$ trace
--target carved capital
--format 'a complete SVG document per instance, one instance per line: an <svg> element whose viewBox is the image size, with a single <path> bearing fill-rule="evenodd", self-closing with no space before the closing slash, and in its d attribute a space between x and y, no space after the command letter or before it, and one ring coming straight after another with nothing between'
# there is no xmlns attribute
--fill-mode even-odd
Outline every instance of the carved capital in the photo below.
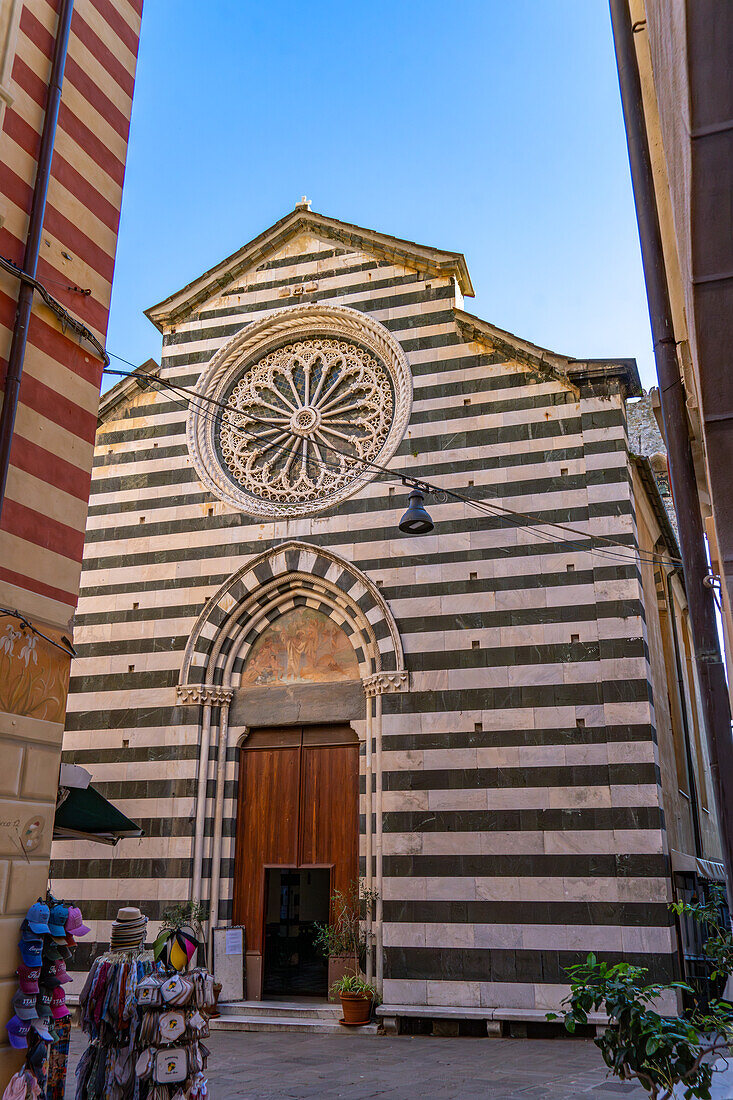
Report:
<svg viewBox="0 0 733 1100"><path fill-rule="evenodd" d="M395 672L380 672L367 677L362 681L366 696L371 697L387 693L402 692L408 690L408 674L405 670Z"/></svg>
<svg viewBox="0 0 733 1100"><path fill-rule="evenodd" d="M176 691L178 705L190 705L205 704L218 706L230 703L234 694L233 690L216 685L178 685Z"/></svg>

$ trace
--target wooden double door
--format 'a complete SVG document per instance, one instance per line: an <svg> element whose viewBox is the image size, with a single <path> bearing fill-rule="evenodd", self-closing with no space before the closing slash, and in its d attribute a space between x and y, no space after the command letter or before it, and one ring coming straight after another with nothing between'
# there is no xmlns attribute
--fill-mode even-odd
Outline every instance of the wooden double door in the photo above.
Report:
<svg viewBox="0 0 733 1100"><path fill-rule="evenodd" d="M272 985L273 975L266 972L272 967L273 915L279 883L294 880L295 875L282 875L286 870L319 869L319 873L300 877L303 890L319 890L320 897L299 898L304 913L329 915L328 900L335 890L347 891L358 877L358 740L349 725L254 729L241 750L239 775L233 923L244 925L247 961L247 998L260 999L264 988ZM297 964L306 952L293 949L293 988L277 989L283 995L299 993ZM304 928L302 936L311 934Z"/></svg>

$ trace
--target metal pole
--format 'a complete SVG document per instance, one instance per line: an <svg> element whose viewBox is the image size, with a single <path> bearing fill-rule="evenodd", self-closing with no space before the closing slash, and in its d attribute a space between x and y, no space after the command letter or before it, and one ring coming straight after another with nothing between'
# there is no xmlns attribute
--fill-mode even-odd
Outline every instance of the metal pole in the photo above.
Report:
<svg viewBox="0 0 733 1100"><path fill-rule="evenodd" d="M690 443L684 393L678 360L669 294L633 30L627 0L609 0L641 248L673 495L679 524L679 536L692 637L717 808L723 859L726 868L728 903L733 915L733 748L730 707L712 594L705 584L708 568L699 498Z"/></svg>
<svg viewBox="0 0 733 1100"><path fill-rule="evenodd" d="M51 168L74 0L61 0L39 154L23 262L23 271L35 279ZM34 292L33 287L26 282L21 282L6 375L2 410L0 414L0 515L4 502L11 448Z"/></svg>

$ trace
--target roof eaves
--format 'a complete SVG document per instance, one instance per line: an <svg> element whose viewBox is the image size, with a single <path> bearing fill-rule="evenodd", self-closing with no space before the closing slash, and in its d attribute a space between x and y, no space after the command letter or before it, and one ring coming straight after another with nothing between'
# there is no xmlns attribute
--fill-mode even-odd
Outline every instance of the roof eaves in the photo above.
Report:
<svg viewBox="0 0 733 1100"><path fill-rule="evenodd" d="M642 396L643 392L635 358L625 359L601 359L569 360L567 368L569 378L578 383L608 382L614 379L618 380L622 385L625 398Z"/></svg>
<svg viewBox="0 0 733 1100"><path fill-rule="evenodd" d="M631 453L630 457L632 464L637 468L642 482L647 492L651 506L658 523L667 548L671 556L679 560L681 555L677 537L673 528L652 466L648 457Z"/></svg>
<svg viewBox="0 0 733 1100"><path fill-rule="evenodd" d="M424 246L417 243L327 217L316 212L297 207L251 241L172 295L146 310L145 314L159 330L185 316L216 292L217 287L224 289L243 271L305 228L318 229L331 238L356 247L365 245L385 258L408 266L417 264L423 269L436 276L455 275L464 296L471 296L475 294L464 255Z"/></svg>
<svg viewBox="0 0 733 1100"><path fill-rule="evenodd" d="M453 311L456 321L470 339L486 344L494 351L502 353L509 359L520 363L545 379L550 377L574 389L576 388L565 372L566 364L571 361L566 357L533 344L456 307Z"/></svg>
<svg viewBox="0 0 733 1100"><path fill-rule="evenodd" d="M134 393L147 387L143 380L145 376L158 377L161 367L155 360L149 359L116 384L102 396L98 409L98 426L108 420L117 409Z"/></svg>

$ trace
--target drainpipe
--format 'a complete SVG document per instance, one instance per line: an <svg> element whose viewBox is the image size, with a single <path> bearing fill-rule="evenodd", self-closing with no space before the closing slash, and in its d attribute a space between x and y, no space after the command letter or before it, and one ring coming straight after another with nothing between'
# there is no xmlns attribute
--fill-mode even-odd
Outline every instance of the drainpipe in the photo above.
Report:
<svg viewBox="0 0 733 1100"><path fill-rule="evenodd" d="M723 860L726 869L728 906L733 915L733 746L730 707L712 594L706 583L708 565L696 479L691 450L684 393L678 359L648 141L633 30L627 0L610 0L612 24L650 319L673 493L679 524L679 538L701 700L717 808Z"/></svg>
<svg viewBox="0 0 733 1100"><path fill-rule="evenodd" d="M73 0L61 0L49 82L47 92L47 102L43 125L23 261L23 271L32 278L36 277L40 243L49 183L73 7ZM33 286L22 280L20 287L6 375L2 410L0 414L0 514L4 503L12 442L34 292Z"/></svg>
<svg viewBox="0 0 733 1100"><path fill-rule="evenodd" d="M678 567L671 570L666 576L669 610L672 632L679 700L682 719L684 743L688 775L691 814L695 852L696 857L702 857L703 853L700 824L699 804L694 766L682 668L672 583L675 576L681 575L681 571Z"/></svg>

